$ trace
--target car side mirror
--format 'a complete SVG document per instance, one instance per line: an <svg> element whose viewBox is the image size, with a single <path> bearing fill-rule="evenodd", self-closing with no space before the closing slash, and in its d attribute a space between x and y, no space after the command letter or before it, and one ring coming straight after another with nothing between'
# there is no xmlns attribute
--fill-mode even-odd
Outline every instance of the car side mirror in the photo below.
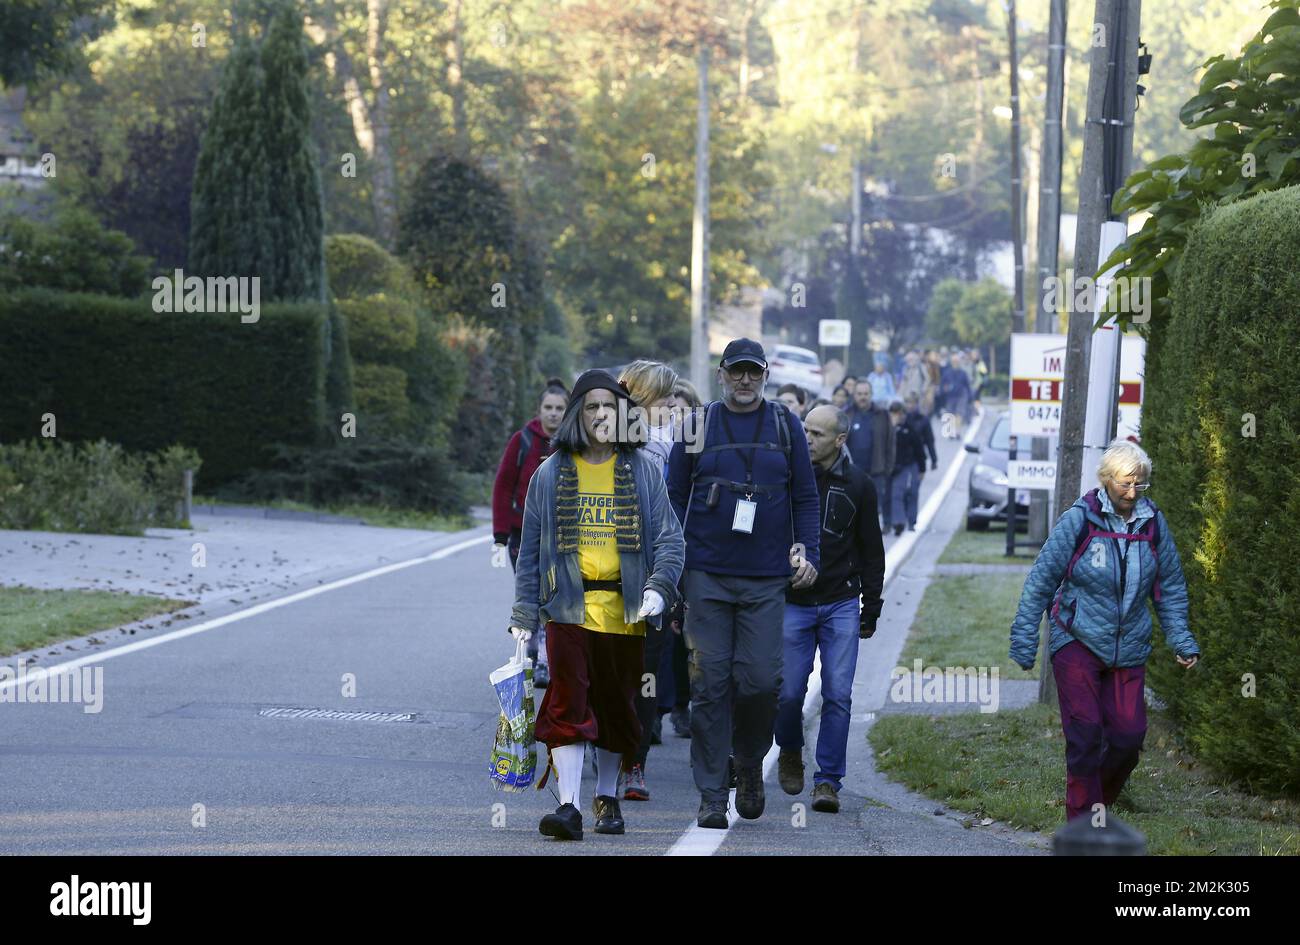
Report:
<svg viewBox="0 0 1300 945"><path fill-rule="evenodd" d="M980 452L980 448L977 444L969 443L965 444L964 448L966 452L978 454Z"/></svg>

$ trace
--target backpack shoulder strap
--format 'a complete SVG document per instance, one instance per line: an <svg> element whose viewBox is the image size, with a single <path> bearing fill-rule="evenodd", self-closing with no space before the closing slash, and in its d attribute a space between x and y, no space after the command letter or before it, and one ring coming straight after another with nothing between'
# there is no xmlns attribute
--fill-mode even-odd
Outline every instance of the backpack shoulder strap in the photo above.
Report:
<svg viewBox="0 0 1300 945"><path fill-rule="evenodd" d="M771 401L776 411L777 442L781 449L788 459L791 453L791 436L789 418L789 408L783 403L779 401Z"/></svg>
<svg viewBox="0 0 1300 945"><path fill-rule="evenodd" d="M1083 524L1077 537L1073 554L1068 563L1062 583L1068 583L1071 579L1072 573L1076 564L1088 547L1094 534L1097 530L1085 511ZM1084 499L1092 498L1095 503L1095 497L1090 493ZM1094 502L1089 502L1090 507Z"/></svg>
<svg viewBox="0 0 1300 945"><path fill-rule="evenodd" d="M533 433L526 425L520 432L519 450L517 456L517 470L521 470L526 457L531 451L533 440Z"/></svg>
<svg viewBox="0 0 1300 945"><path fill-rule="evenodd" d="M690 453L690 479L693 485L699 474L699 460L701 454L707 446L707 440L710 420L713 415L718 402L712 401L703 408L703 415L697 439L698 449Z"/></svg>

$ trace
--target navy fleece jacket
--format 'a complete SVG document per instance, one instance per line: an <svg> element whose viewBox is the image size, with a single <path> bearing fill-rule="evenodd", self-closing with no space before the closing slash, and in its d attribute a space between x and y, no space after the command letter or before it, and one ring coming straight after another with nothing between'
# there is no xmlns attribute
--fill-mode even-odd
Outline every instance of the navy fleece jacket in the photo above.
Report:
<svg viewBox="0 0 1300 945"><path fill-rule="evenodd" d="M709 484L698 481L691 497L691 472L697 462L699 479L715 476L742 483L747 480L745 455L752 451L729 449L696 453L688 452L684 442L676 443L670 456L668 471L668 494L679 519L683 520L686 543L685 567L713 573L754 577L791 576L790 547L797 541L803 544L805 557L815 568L820 568L819 541L819 496L803 427L799 419L780 404L766 401L760 411L735 414L719 403L707 425L705 448L728 442L778 444L776 410L785 410L790 434L790 477L787 489L787 461L780 449L754 449L751 470L753 483L776 487L771 493L757 492L752 496L757 508L752 535L731 530L737 501L745 496L723 486L719 488L719 500L714 508L707 507Z"/></svg>

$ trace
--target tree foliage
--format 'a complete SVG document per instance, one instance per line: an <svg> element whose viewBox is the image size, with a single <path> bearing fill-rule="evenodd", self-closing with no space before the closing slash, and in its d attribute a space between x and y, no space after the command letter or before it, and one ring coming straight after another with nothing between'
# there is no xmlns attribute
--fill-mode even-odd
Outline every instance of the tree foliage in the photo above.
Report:
<svg viewBox="0 0 1300 945"><path fill-rule="evenodd" d="M110 26L113 0L6 0L0 7L0 85L15 86L33 82L50 75L70 70L79 62L83 43Z"/></svg>
<svg viewBox="0 0 1300 945"><path fill-rule="evenodd" d="M105 228L90 211L64 206L50 223L37 223L15 215L0 216L0 288L7 291L22 287L43 287L81 292L94 292L123 297L138 297L148 289L148 259L135 253L135 246L126 234Z"/></svg>
<svg viewBox="0 0 1300 945"><path fill-rule="evenodd" d="M198 159L193 195L189 268L196 275L260 276L263 300L323 299L324 290L321 187L309 132L305 46L300 15L291 0L279 0L261 42L241 36L227 61Z"/></svg>
<svg viewBox="0 0 1300 945"><path fill-rule="evenodd" d="M1118 265L1120 276L1151 279L1153 303L1150 323L1143 328L1157 344L1170 317L1170 287L1177 278L1180 261L1190 233L1207 208L1300 182L1300 52L1300 0L1273 0L1274 11L1238 57L1215 56L1206 61L1198 93L1184 104L1178 117L1188 129L1212 128L1212 136L1198 139L1188 150L1160 158L1130 176L1113 201L1116 211L1149 211L1148 220L1099 266L1099 272ZM1126 326L1133 315L1122 311L1117 319Z"/></svg>

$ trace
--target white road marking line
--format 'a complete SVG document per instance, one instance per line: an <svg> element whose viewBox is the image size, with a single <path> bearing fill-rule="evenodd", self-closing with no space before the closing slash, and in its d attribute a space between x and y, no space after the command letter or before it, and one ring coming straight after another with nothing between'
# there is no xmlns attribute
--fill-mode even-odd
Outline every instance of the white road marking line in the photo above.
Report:
<svg viewBox="0 0 1300 945"><path fill-rule="evenodd" d="M27 667L27 677L0 682L0 693L24 683L40 668L50 675L69 671L85 665L95 664L236 622L343 587L410 567L444 558L475 545L491 541L491 534L459 542L427 555L387 565L301 591L198 624L47 667Z"/></svg>
<svg viewBox="0 0 1300 945"><path fill-rule="evenodd" d="M886 564L883 587L887 588L890 582L920 536L930 524L953 486L961 468L965 465L965 445L972 441L980 428L984 414L982 407L970 424L962 443L962 448L919 514L916 531L906 531L886 552ZM729 796L728 830L703 828L693 823L667 852L666 856L709 856L714 854L726 838L731 827L740 819L735 809L735 790ZM809 679L808 693L803 708L805 719L815 710L821 694L820 653L818 649ZM774 742L763 761L762 772L764 781L768 780L779 756L779 747Z"/></svg>

